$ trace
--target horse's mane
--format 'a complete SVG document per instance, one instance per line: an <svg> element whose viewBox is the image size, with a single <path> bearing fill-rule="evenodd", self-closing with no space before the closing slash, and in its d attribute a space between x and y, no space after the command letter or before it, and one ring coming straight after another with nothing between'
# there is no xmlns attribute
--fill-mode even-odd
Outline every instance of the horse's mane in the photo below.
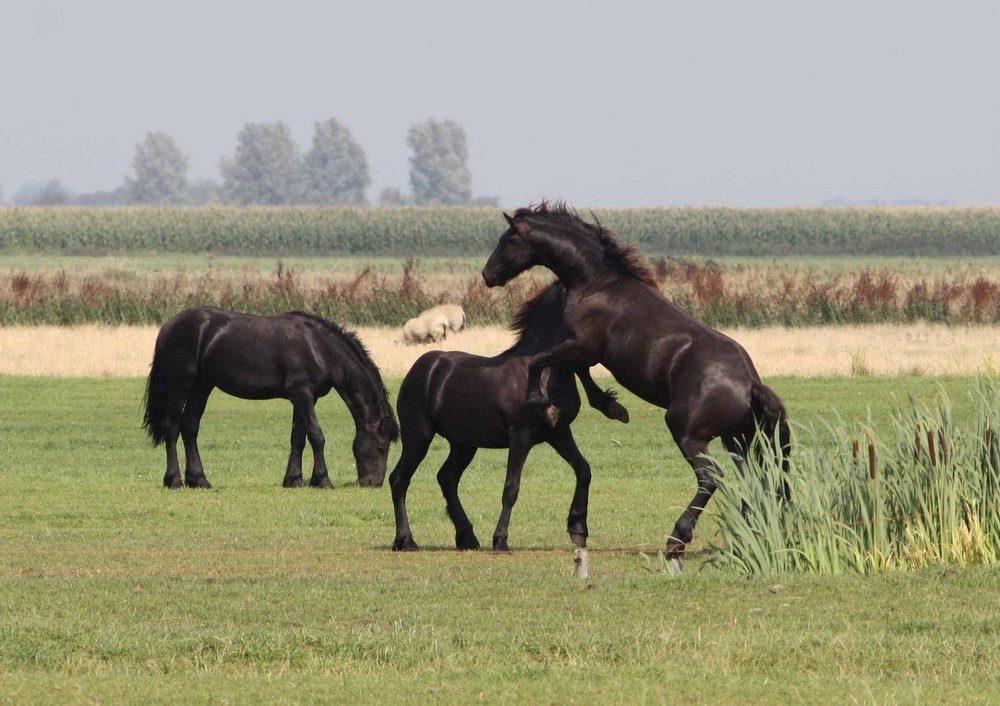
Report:
<svg viewBox="0 0 1000 706"><path fill-rule="evenodd" d="M337 324L311 312L296 310L287 313L305 318L318 323L342 341L355 356L369 375L376 392L381 413L391 421L391 439L398 439L399 430L379 368L372 359L367 348L354 332L343 328Z"/></svg>
<svg viewBox="0 0 1000 706"><path fill-rule="evenodd" d="M654 274L646 265L642 256L633 244L623 244L611 230L602 227L593 213L594 223L586 223L575 211L559 201L551 205L545 200L538 205L533 207L519 208L511 218L515 221L519 219L538 218L555 222L583 236L594 239L602 247L605 257L605 264L611 269L621 274L635 278L654 288L658 287Z"/></svg>
<svg viewBox="0 0 1000 706"><path fill-rule="evenodd" d="M559 280L555 280L518 306L508 327L510 331L517 335L515 342L503 354L512 353L525 342L525 336L533 326L538 318L548 314L550 320L544 324L550 327L560 326L566 328L562 316L562 309L565 304L566 291L564 286ZM559 309L557 315L550 313L553 308Z"/></svg>
<svg viewBox="0 0 1000 706"><path fill-rule="evenodd" d="M555 280L547 286L539 291L531 298L521 303L515 313L508 328L520 338L529 327L543 305L560 300L564 305L565 295L565 288L559 280Z"/></svg>

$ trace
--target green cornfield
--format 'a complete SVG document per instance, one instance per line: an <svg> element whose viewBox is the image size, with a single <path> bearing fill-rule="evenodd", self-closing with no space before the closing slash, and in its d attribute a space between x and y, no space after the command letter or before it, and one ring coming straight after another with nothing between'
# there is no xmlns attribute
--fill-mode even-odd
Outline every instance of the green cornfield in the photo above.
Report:
<svg viewBox="0 0 1000 706"><path fill-rule="evenodd" d="M285 256L296 255L482 255L489 252L505 225L498 208L432 207L366 208L345 207L59 208L26 208L0 207L0 253L27 252L86 254L117 252L211 252L221 254ZM934 257L1000 255L1000 209L988 208L825 208L682 208L580 209L582 217L594 219L650 254L689 256L843 256L848 255Z"/></svg>

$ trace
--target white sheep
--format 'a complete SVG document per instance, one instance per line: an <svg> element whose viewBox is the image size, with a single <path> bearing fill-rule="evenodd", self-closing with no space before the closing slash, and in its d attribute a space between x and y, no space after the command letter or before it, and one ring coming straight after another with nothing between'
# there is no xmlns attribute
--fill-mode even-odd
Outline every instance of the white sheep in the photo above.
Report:
<svg viewBox="0 0 1000 706"><path fill-rule="evenodd" d="M457 332L462 330L466 323L466 316L464 311L460 305L454 304L441 304L426 310L419 315L422 316L435 314L444 316L448 322L448 328L453 332Z"/></svg>
<svg viewBox="0 0 1000 706"><path fill-rule="evenodd" d="M440 342L446 338L449 328L449 319L442 314L433 312L423 314L419 317L427 322L428 336L431 342Z"/></svg>
<svg viewBox="0 0 1000 706"><path fill-rule="evenodd" d="M404 324L402 342L406 344L420 344L443 341L446 337L449 325L448 319L441 314L431 313L422 315L410 319Z"/></svg>
<svg viewBox="0 0 1000 706"><path fill-rule="evenodd" d="M424 319L420 317L415 317L408 320L404 325L402 331L402 342L407 345L424 343L428 336L428 322Z"/></svg>

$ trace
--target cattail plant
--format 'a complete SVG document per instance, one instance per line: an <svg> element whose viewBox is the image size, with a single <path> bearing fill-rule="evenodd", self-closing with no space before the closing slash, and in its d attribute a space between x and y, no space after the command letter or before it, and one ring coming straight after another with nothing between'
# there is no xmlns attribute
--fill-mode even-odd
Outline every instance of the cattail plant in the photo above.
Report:
<svg viewBox="0 0 1000 706"><path fill-rule="evenodd" d="M872 424L847 426L840 419L813 427L797 427L787 477L792 493L788 501L775 491L782 476L780 459L765 450L750 459L742 475L732 463L720 467L714 510L719 530L712 542L712 562L755 575L772 575L785 572L860 573L943 564L961 565L996 564L1000 555L1000 450L995 432L1000 401L996 379L983 378L970 400L974 411L971 427L956 426L950 400L941 392L932 407L913 401L893 413L890 430L880 436Z"/></svg>

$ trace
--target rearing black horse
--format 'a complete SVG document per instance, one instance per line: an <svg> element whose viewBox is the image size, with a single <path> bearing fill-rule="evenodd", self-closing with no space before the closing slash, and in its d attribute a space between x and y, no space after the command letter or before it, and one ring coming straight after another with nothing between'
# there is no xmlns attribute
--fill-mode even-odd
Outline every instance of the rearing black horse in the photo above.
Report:
<svg viewBox="0 0 1000 706"><path fill-rule="evenodd" d="M719 437L728 451L740 458L751 451L758 426L769 442L776 440L787 458L789 431L785 408L776 394L763 384L747 352L735 341L697 321L664 297L633 246L623 246L609 230L585 222L565 206L542 204L535 208L520 208L512 217L504 213L508 226L481 273L488 287L501 286L531 266L542 265L556 274L568 291L564 315L570 334L565 341L535 355L531 360L528 401L536 406L547 403L538 383L543 369L553 365L590 366L602 362L622 385L646 401L666 409L665 422L697 478L698 491L677 521L667 542L667 556L679 557L691 539L697 519L716 488L705 456L711 439Z"/></svg>
<svg viewBox="0 0 1000 706"><path fill-rule="evenodd" d="M574 470L577 483L566 525L572 541L579 546L586 545L588 495L591 470L577 446L570 428L581 407L574 374L580 377L591 405L607 416L627 423L628 414L611 393L599 390L586 368L552 367L540 379L550 402L545 408L525 405L530 355L559 343L568 333L561 315L567 292L556 281L520 307L510 328L520 333L515 345L492 359L461 352L430 351L416 361L402 381L397 403L402 439L402 454L389 479L397 524L393 550L416 550L404 502L412 476L425 456L436 433L448 439L451 450L437 477L456 531L456 546L460 549L478 549L480 545L458 496L458 482L479 448L509 448L501 514L493 538L494 550L507 551L510 514L519 492L520 478L527 454L534 445L546 441Z"/></svg>
<svg viewBox="0 0 1000 706"><path fill-rule="evenodd" d="M299 311L268 317L241 314L212 307L199 307L180 312L162 327L157 337L152 365L146 384L144 425L155 446L165 442L167 462L164 485L173 488L182 486L176 447L178 435L182 436L185 449L185 482L188 487L211 488L205 475L197 445L199 424L211 391L216 387L231 395L246 399L288 398L293 404L291 450L283 483L285 487L303 486L301 463L306 437L312 446L314 462L310 486L332 487L324 455L325 440L315 415L314 402L334 388L340 394L354 418L356 430L353 448L360 485L380 485L384 480L389 444L398 438L398 427L379 371L356 335L318 316Z"/></svg>

